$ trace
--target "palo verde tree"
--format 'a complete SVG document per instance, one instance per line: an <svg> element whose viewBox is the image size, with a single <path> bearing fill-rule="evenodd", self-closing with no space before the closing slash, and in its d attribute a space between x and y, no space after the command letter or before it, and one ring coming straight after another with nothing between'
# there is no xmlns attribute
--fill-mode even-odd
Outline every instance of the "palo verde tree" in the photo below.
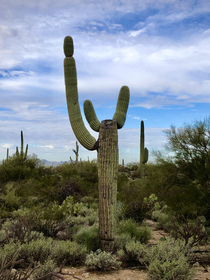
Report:
<svg viewBox="0 0 210 280"><path fill-rule="evenodd" d="M180 182L187 182L187 187L185 184L185 188L193 185L190 183L191 181L197 190L200 194L201 200L200 204L204 207L203 205L209 205L210 195L210 116L202 121L195 121L190 124L184 124L182 128L177 128L173 125L167 130L165 132L167 139L166 149L173 154L174 163L176 167L177 173L178 178L180 178ZM210 207L207 206L206 211L208 211L210 219ZM197 198L197 205L198 203L198 196Z"/></svg>
<svg viewBox="0 0 210 280"><path fill-rule="evenodd" d="M75 61L73 57L74 48L72 37L68 36L64 38L64 52L66 57L64 60L64 69L66 93L67 104L70 122L75 136L82 146L91 151L97 150L98 181L99 201L99 228L100 246L103 251L113 251L115 233L115 217L116 207L117 185L118 163L118 136L117 129L122 128L125 122L130 96L129 89L127 86L123 86L120 91L117 104L116 111L112 120L99 121L96 115L91 101L87 99L84 103L84 112L87 120L90 126L94 131L99 132L99 137L97 141L88 131L85 126L82 118L78 100L77 77Z"/></svg>

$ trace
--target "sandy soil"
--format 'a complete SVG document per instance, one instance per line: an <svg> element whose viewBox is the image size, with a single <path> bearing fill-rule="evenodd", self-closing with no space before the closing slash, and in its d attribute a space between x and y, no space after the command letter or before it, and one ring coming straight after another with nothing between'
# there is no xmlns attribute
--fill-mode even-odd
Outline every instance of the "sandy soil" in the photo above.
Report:
<svg viewBox="0 0 210 280"><path fill-rule="evenodd" d="M81 280L87 279L88 280L124 280L145 280L147 279L147 275L146 270L141 270L137 268L127 269L122 269L114 271L108 272L98 272L88 271L86 267L82 267L76 268L72 267L66 267L62 269L62 273L67 273L72 275L62 275L62 277L66 280L80 279ZM206 267L203 267L197 263L193 265L195 270L195 276L191 279L194 280L210 280L210 266ZM160 240L161 237L167 237L169 235L162 230L156 230L155 224L157 224L153 221L148 220L147 223L150 227L152 231L152 236L149 242L151 244L156 244L161 241Z"/></svg>

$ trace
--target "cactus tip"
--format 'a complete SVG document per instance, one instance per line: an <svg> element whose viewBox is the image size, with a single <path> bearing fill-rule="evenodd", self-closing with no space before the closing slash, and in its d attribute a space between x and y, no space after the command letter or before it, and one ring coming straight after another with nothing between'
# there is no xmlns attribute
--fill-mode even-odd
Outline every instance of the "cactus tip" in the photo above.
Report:
<svg viewBox="0 0 210 280"><path fill-rule="evenodd" d="M72 57L74 52L74 49L73 40L71 36L66 36L64 40L64 53L66 57Z"/></svg>

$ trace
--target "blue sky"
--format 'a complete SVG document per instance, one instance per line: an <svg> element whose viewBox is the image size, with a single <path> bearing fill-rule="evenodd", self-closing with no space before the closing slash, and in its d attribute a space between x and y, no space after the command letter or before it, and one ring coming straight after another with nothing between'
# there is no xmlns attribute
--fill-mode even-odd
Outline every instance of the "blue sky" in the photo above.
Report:
<svg viewBox="0 0 210 280"><path fill-rule="evenodd" d="M169 128L171 124L181 128L184 122L190 123L194 120L202 120L209 115L210 97L210 2L206 0L151 0L137 1L65 0L54 1L48 0L1 0L0 5L0 160L6 158L6 149L10 148L10 155L15 152L15 147L20 145L20 130L24 132L25 144L29 144L29 154L35 153L40 159L59 161L68 161L70 156L74 159L75 137L69 124L65 95L63 63L63 41L65 36L69 35L73 37L75 49L74 55L77 67L79 98L82 113L84 100L88 99L92 101L99 121L112 118L115 111L119 91L122 85L129 86L131 96L125 126L119 131L119 160L125 159L125 163L139 161L140 121L144 120L146 137L145 143L149 151L163 149L166 139L162 130ZM97 158L97 154L86 150L80 145L80 157L84 160ZM92 135L97 138L97 134L90 129ZM84 117L83 119L89 130L88 125Z"/></svg>

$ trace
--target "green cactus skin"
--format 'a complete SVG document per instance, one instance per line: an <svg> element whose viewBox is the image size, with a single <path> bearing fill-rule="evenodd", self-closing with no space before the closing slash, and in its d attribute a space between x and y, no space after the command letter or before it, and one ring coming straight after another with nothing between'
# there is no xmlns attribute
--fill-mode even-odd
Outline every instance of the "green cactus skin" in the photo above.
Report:
<svg viewBox="0 0 210 280"><path fill-rule="evenodd" d="M76 143L76 150L73 149L74 154L75 152L76 158L76 164L78 164L79 150L79 146L77 140Z"/></svg>
<svg viewBox="0 0 210 280"><path fill-rule="evenodd" d="M99 145L97 161L98 170L98 174L99 208L99 225L100 247L105 251L113 251L115 235L115 215L116 211L117 191L117 185L118 163L118 143L117 122L114 120L106 120L101 122L99 134Z"/></svg>
<svg viewBox="0 0 210 280"><path fill-rule="evenodd" d="M144 123L145 122L141 121L140 138L140 158L139 171L142 178L146 177L145 176L145 164L147 163L149 155L148 149L145 146L145 140L144 127Z"/></svg>
<svg viewBox="0 0 210 280"><path fill-rule="evenodd" d="M116 111L112 119L117 121L117 128L120 129L123 127L126 119L126 115L129 103L130 96L129 89L127 86L122 86L120 91L117 104Z"/></svg>
<svg viewBox="0 0 210 280"><path fill-rule="evenodd" d="M72 57L74 52L74 49L73 40L71 36L66 36L64 40L64 53L66 57Z"/></svg>
<svg viewBox="0 0 210 280"><path fill-rule="evenodd" d="M84 110L86 118L91 128L95 131L99 132L99 137L97 141L91 135L87 130L82 119L78 101L77 78L76 68L74 58L70 56L73 55L73 40L67 36L64 40L64 53L69 55L64 60L64 70L66 91L66 95L69 117L72 128L75 135L80 144L89 150L97 150L98 181L99 197L99 228L101 249L104 251L112 251L113 249L115 233L115 217L116 209L117 187L118 161L118 140L117 129L122 128L125 122L130 96L129 89L127 86L123 86L120 91L116 108L116 111L112 120L105 120L100 123L96 115L91 101L87 100L84 103ZM66 46L70 41L70 47Z"/></svg>
<svg viewBox="0 0 210 280"><path fill-rule="evenodd" d="M85 115L86 119L88 122L90 126L94 131L99 132L100 124L100 123L95 113L95 111L91 101L89 100L85 100L84 104L83 105Z"/></svg>
<svg viewBox="0 0 210 280"><path fill-rule="evenodd" d="M10 160L9 159L9 148L7 148L7 157L6 161Z"/></svg>
<svg viewBox="0 0 210 280"><path fill-rule="evenodd" d="M82 119L81 113L78 100L77 79L76 68L75 61L73 57L66 57L64 61L65 87L66 85L66 96L68 108L69 117L72 128L75 135L77 139L83 147L84 147L89 150L95 150L96 140L89 132L86 128ZM64 42L64 49L65 47L65 40Z"/></svg>

